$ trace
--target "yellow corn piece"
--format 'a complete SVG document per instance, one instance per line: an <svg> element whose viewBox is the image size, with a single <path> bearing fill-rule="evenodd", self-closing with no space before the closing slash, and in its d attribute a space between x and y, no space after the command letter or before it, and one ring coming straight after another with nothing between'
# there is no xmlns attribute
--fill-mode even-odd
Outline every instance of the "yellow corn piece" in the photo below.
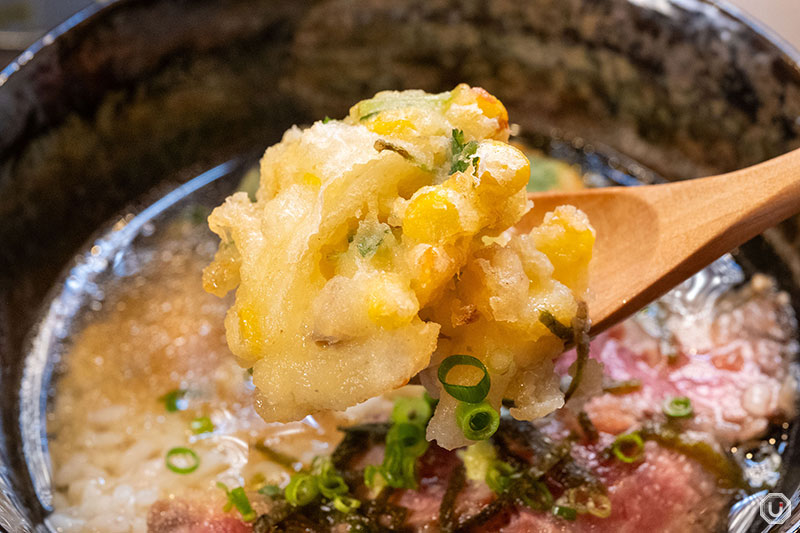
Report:
<svg viewBox="0 0 800 533"><path fill-rule="evenodd" d="M454 202L455 191L440 186L429 188L420 194L415 195L407 206L403 220L403 233L418 242L433 244L437 244L450 242L455 236L463 231L460 221L459 211Z"/></svg>

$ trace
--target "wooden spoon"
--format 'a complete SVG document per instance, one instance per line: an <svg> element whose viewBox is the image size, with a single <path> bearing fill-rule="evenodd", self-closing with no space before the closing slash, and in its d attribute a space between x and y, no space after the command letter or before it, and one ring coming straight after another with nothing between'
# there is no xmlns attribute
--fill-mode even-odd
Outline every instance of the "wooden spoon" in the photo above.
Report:
<svg viewBox="0 0 800 533"><path fill-rule="evenodd" d="M800 148L755 166L721 175L666 184L631 187L612 187L570 192L535 193L530 195L535 207L517 226L525 230L540 222L546 212L564 204L571 204L585 211L596 231L595 251L589 269L591 334L596 334L627 317L734 248L781 221L800 211Z"/></svg>

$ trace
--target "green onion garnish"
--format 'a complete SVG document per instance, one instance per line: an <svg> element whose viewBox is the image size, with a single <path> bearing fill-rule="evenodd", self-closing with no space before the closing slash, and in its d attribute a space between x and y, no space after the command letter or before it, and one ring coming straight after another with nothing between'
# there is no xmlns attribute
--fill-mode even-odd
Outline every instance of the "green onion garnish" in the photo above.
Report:
<svg viewBox="0 0 800 533"><path fill-rule="evenodd" d="M553 515L567 520L574 521L577 517L577 511L573 508L565 506L557 505L553 507Z"/></svg>
<svg viewBox="0 0 800 533"><path fill-rule="evenodd" d="M419 425L407 423L396 423L391 428L387 434L386 441L387 447L397 447L402 454L414 457L419 457L426 451L429 445L425 438L425 430Z"/></svg>
<svg viewBox="0 0 800 533"><path fill-rule="evenodd" d="M504 494L508 489L511 483L511 475L515 474L515 469L508 463L501 461L494 461L487 470L486 474L485 481L489 488L496 494Z"/></svg>
<svg viewBox="0 0 800 533"><path fill-rule="evenodd" d="M319 490L325 498L332 499L340 495L345 494L350 490L341 475L329 474L325 476L319 476L317 479L317 483Z"/></svg>
<svg viewBox="0 0 800 533"><path fill-rule="evenodd" d="M345 514L348 514L360 507L361 503L358 499L352 497L346 496L336 496L332 501L334 508L339 511Z"/></svg>
<svg viewBox="0 0 800 533"><path fill-rule="evenodd" d="M520 491L517 496L526 506L533 510L540 511L551 509L553 502L553 498L552 494L544 482L533 479L526 476L520 479L521 483L514 488L519 487Z"/></svg>
<svg viewBox="0 0 800 533"><path fill-rule="evenodd" d="M195 471L199 466L200 460L197 454L189 448L183 447L176 447L169 450L166 455L165 462L167 468L176 473L181 474L188 474Z"/></svg>
<svg viewBox="0 0 800 533"><path fill-rule="evenodd" d="M243 487L238 487L231 490L222 482L217 482L217 487L224 491L227 497L227 501L223 509L224 512L228 512L234 507L238 510L245 522L250 522L256 519L257 515L253 509Z"/></svg>
<svg viewBox="0 0 800 533"><path fill-rule="evenodd" d="M478 403L484 400L490 391L491 381L488 371L485 366L478 358L468 355L453 355L446 358L440 365L438 371L438 378L446 392L459 401L471 403ZM455 366L471 366L477 368L483 372L483 376L477 384L473 385L460 385L447 382L447 375Z"/></svg>
<svg viewBox="0 0 800 533"><path fill-rule="evenodd" d="M618 436L615 440L612 446L612 452L616 458L625 463L632 463L641 460L644 454L644 442L638 432Z"/></svg>
<svg viewBox="0 0 800 533"><path fill-rule="evenodd" d="M204 416L193 419L190 423L190 427L193 433L196 434L210 433L214 431L215 427L214 425L208 416Z"/></svg>
<svg viewBox="0 0 800 533"><path fill-rule="evenodd" d="M256 514L252 507L246 494L242 487L238 487L231 490L228 495L229 500L240 513L244 522L249 522L255 520Z"/></svg>
<svg viewBox="0 0 800 533"><path fill-rule="evenodd" d="M682 396L680 397L667 398L663 403L662 408L665 415L670 418L687 418L693 415L693 409L691 401L688 397Z"/></svg>
<svg viewBox="0 0 800 533"><path fill-rule="evenodd" d="M394 406L391 417L392 422L396 424L407 423L419 425L425 425L432 415L431 404L423 397L401 397L395 400Z"/></svg>
<svg viewBox="0 0 800 533"><path fill-rule="evenodd" d="M597 493L592 494L586 505L587 512L592 515L601 518L607 518L611 513L612 508L610 498L605 494L595 492Z"/></svg>
<svg viewBox="0 0 800 533"><path fill-rule="evenodd" d="M186 409L188 403L185 398L188 390L180 389L175 389L170 391L157 399L164 403L167 411L172 412L180 411Z"/></svg>
<svg viewBox="0 0 800 533"><path fill-rule="evenodd" d="M303 506L308 504L315 500L319 493L319 491L315 477L309 474L295 474L291 479L284 492L287 501L294 506Z"/></svg>
<svg viewBox="0 0 800 533"><path fill-rule="evenodd" d="M486 401L477 404L462 402L456 407L456 421L466 438L472 440L483 440L487 439L493 435L499 427L500 419L499 413Z"/></svg>

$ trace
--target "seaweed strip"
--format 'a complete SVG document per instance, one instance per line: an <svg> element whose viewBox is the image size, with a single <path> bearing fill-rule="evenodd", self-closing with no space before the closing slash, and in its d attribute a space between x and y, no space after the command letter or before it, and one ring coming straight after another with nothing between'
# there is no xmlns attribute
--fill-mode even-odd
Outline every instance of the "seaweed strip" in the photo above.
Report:
<svg viewBox="0 0 800 533"><path fill-rule="evenodd" d="M574 334L572 328L563 324L555 318L555 317L549 310L541 310L539 314L539 320L551 333L565 342L573 341Z"/></svg>
<svg viewBox="0 0 800 533"><path fill-rule="evenodd" d="M586 412L582 410L578 414L578 421L583 433L585 440L589 443L596 443L599 437L599 433Z"/></svg>
<svg viewBox="0 0 800 533"><path fill-rule="evenodd" d="M487 505L479 512L460 522L457 528L452 533L468 533L474 528L482 526L494 518L501 513L506 512L513 503L505 497L500 497Z"/></svg>
<svg viewBox="0 0 800 533"><path fill-rule="evenodd" d="M574 334L574 342L577 354L575 374L564 396L565 403L570 399L577 389L581 382L585 365L589 355L589 337L588 333L590 326L590 322L588 318L588 309L585 302L579 300L577 311L572 323L572 330Z"/></svg>
<svg viewBox="0 0 800 533"><path fill-rule="evenodd" d="M439 512L439 522L442 533L453 533L458 526L458 518L455 514L455 506L456 500L459 494L463 489L466 483L466 470L463 463L459 463L450 475L445 493L440 503Z"/></svg>

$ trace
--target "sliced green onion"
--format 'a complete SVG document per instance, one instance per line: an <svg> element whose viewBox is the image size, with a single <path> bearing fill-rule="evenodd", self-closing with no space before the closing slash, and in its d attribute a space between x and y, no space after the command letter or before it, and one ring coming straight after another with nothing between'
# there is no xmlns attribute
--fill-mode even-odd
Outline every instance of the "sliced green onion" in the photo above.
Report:
<svg viewBox="0 0 800 533"><path fill-rule="evenodd" d="M616 458L625 463L632 463L641 460L644 454L644 442L638 432L618 436L615 440L612 446L612 452Z"/></svg>
<svg viewBox="0 0 800 533"><path fill-rule="evenodd" d="M478 403L484 400L490 391L491 381L488 371L483 363L478 358L468 355L453 355L446 358L440 365L438 371L438 378L447 393L458 400L470 403ZM483 376L477 384L473 385L460 385L447 382L447 375L455 366L471 366L477 368L483 372Z"/></svg>
<svg viewBox="0 0 800 533"><path fill-rule="evenodd" d="M573 340L574 335L573 330L571 327L565 325L556 319L554 315L549 310L541 310L539 313L539 320L551 333L565 342L569 342Z"/></svg>
<svg viewBox="0 0 800 533"><path fill-rule="evenodd" d="M190 427L193 433L196 434L210 433L214 431L215 427L210 418L206 416L202 416L194 419L190 422Z"/></svg>
<svg viewBox="0 0 800 533"><path fill-rule="evenodd" d="M343 478L339 475L330 475L317 477L317 487L324 497L331 499L337 496L348 493L349 489Z"/></svg>
<svg viewBox="0 0 800 533"><path fill-rule="evenodd" d="M416 488L416 457L409 455L403 454L401 449L396 446L387 446L384 461L380 469L381 474L389 486L395 488Z"/></svg>
<svg viewBox="0 0 800 533"><path fill-rule="evenodd" d="M432 410L430 405L424 397L399 397L395 402L391 417L392 422L396 424L403 423L407 423L421 425L425 425L432 415Z"/></svg>
<svg viewBox="0 0 800 533"><path fill-rule="evenodd" d="M688 397L682 396L680 397L667 398L663 403L662 408L665 415L670 418L687 418L693 416L693 407L691 401Z"/></svg>
<svg viewBox="0 0 800 533"><path fill-rule="evenodd" d="M245 522L253 521L257 516L251 505L249 500L243 488L242 487L238 487L231 490L228 494L229 501L239 512Z"/></svg>
<svg viewBox="0 0 800 533"><path fill-rule="evenodd" d="M472 440L484 440L489 438L497 431L500 421L499 413L486 401L477 404L462 402L456 407L456 421L466 438Z"/></svg>
<svg viewBox="0 0 800 533"><path fill-rule="evenodd" d="M180 411L186 409L188 403L185 398L188 391L183 389L174 389L158 398L158 400L164 403L167 411L172 412Z"/></svg>
<svg viewBox="0 0 800 533"><path fill-rule="evenodd" d="M601 518L607 518L611 513L612 508L610 498L605 494L595 492L591 496L586 505L587 512L592 515Z"/></svg>
<svg viewBox="0 0 800 533"><path fill-rule="evenodd" d="M352 497L346 496L336 496L332 501L334 508L339 511L345 514L349 514L360 507L361 503L358 499Z"/></svg>
<svg viewBox="0 0 800 533"><path fill-rule="evenodd" d="M565 506L557 505L553 507L553 515L567 520L574 521L577 517L577 511L573 508Z"/></svg>
<svg viewBox="0 0 800 533"><path fill-rule="evenodd" d="M165 462L167 468L176 473L181 474L188 474L195 471L199 466L200 460L197 454L189 448L183 447L176 447L169 450L166 455Z"/></svg>
<svg viewBox="0 0 800 533"><path fill-rule="evenodd" d="M381 489L386 485L386 481L381 471L381 468L375 465L367 465L364 471L364 484L370 489Z"/></svg>
<svg viewBox="0 0 800 533"><path fill-rule="evenodd" d="M401 454L416 457L421 456L427 449L429 444L425 438L425 430L419 425L407 423L396 423L391 428L387 434L386 441L387 448L398 447Z"/></svg>
<svg viewBox="0 0 800 533"><path fill-rule="evenodd" d="M553 496L545 483L534 479L527 479L521 485L522 490L517 496L526 506L533 510L542 511L550 509L553 504Z"/></svg>
<svg viewBox="0 0 800 533"><path fill-rule="evenodd" d="M308 474L295 474L291 479L284 492L287 501L294 506L303 506L308 504L315 500L319 493L319 491L315 477Z"/></svg>
<svg viewBox="0 0 800 533"><path fill-rule="evenodd" d="M515 469L508 463L501 461L495 461L487 470L485 480L488 486L494 493L499 495L505 493L511 484L511 475L515 473Z"/></svg>

